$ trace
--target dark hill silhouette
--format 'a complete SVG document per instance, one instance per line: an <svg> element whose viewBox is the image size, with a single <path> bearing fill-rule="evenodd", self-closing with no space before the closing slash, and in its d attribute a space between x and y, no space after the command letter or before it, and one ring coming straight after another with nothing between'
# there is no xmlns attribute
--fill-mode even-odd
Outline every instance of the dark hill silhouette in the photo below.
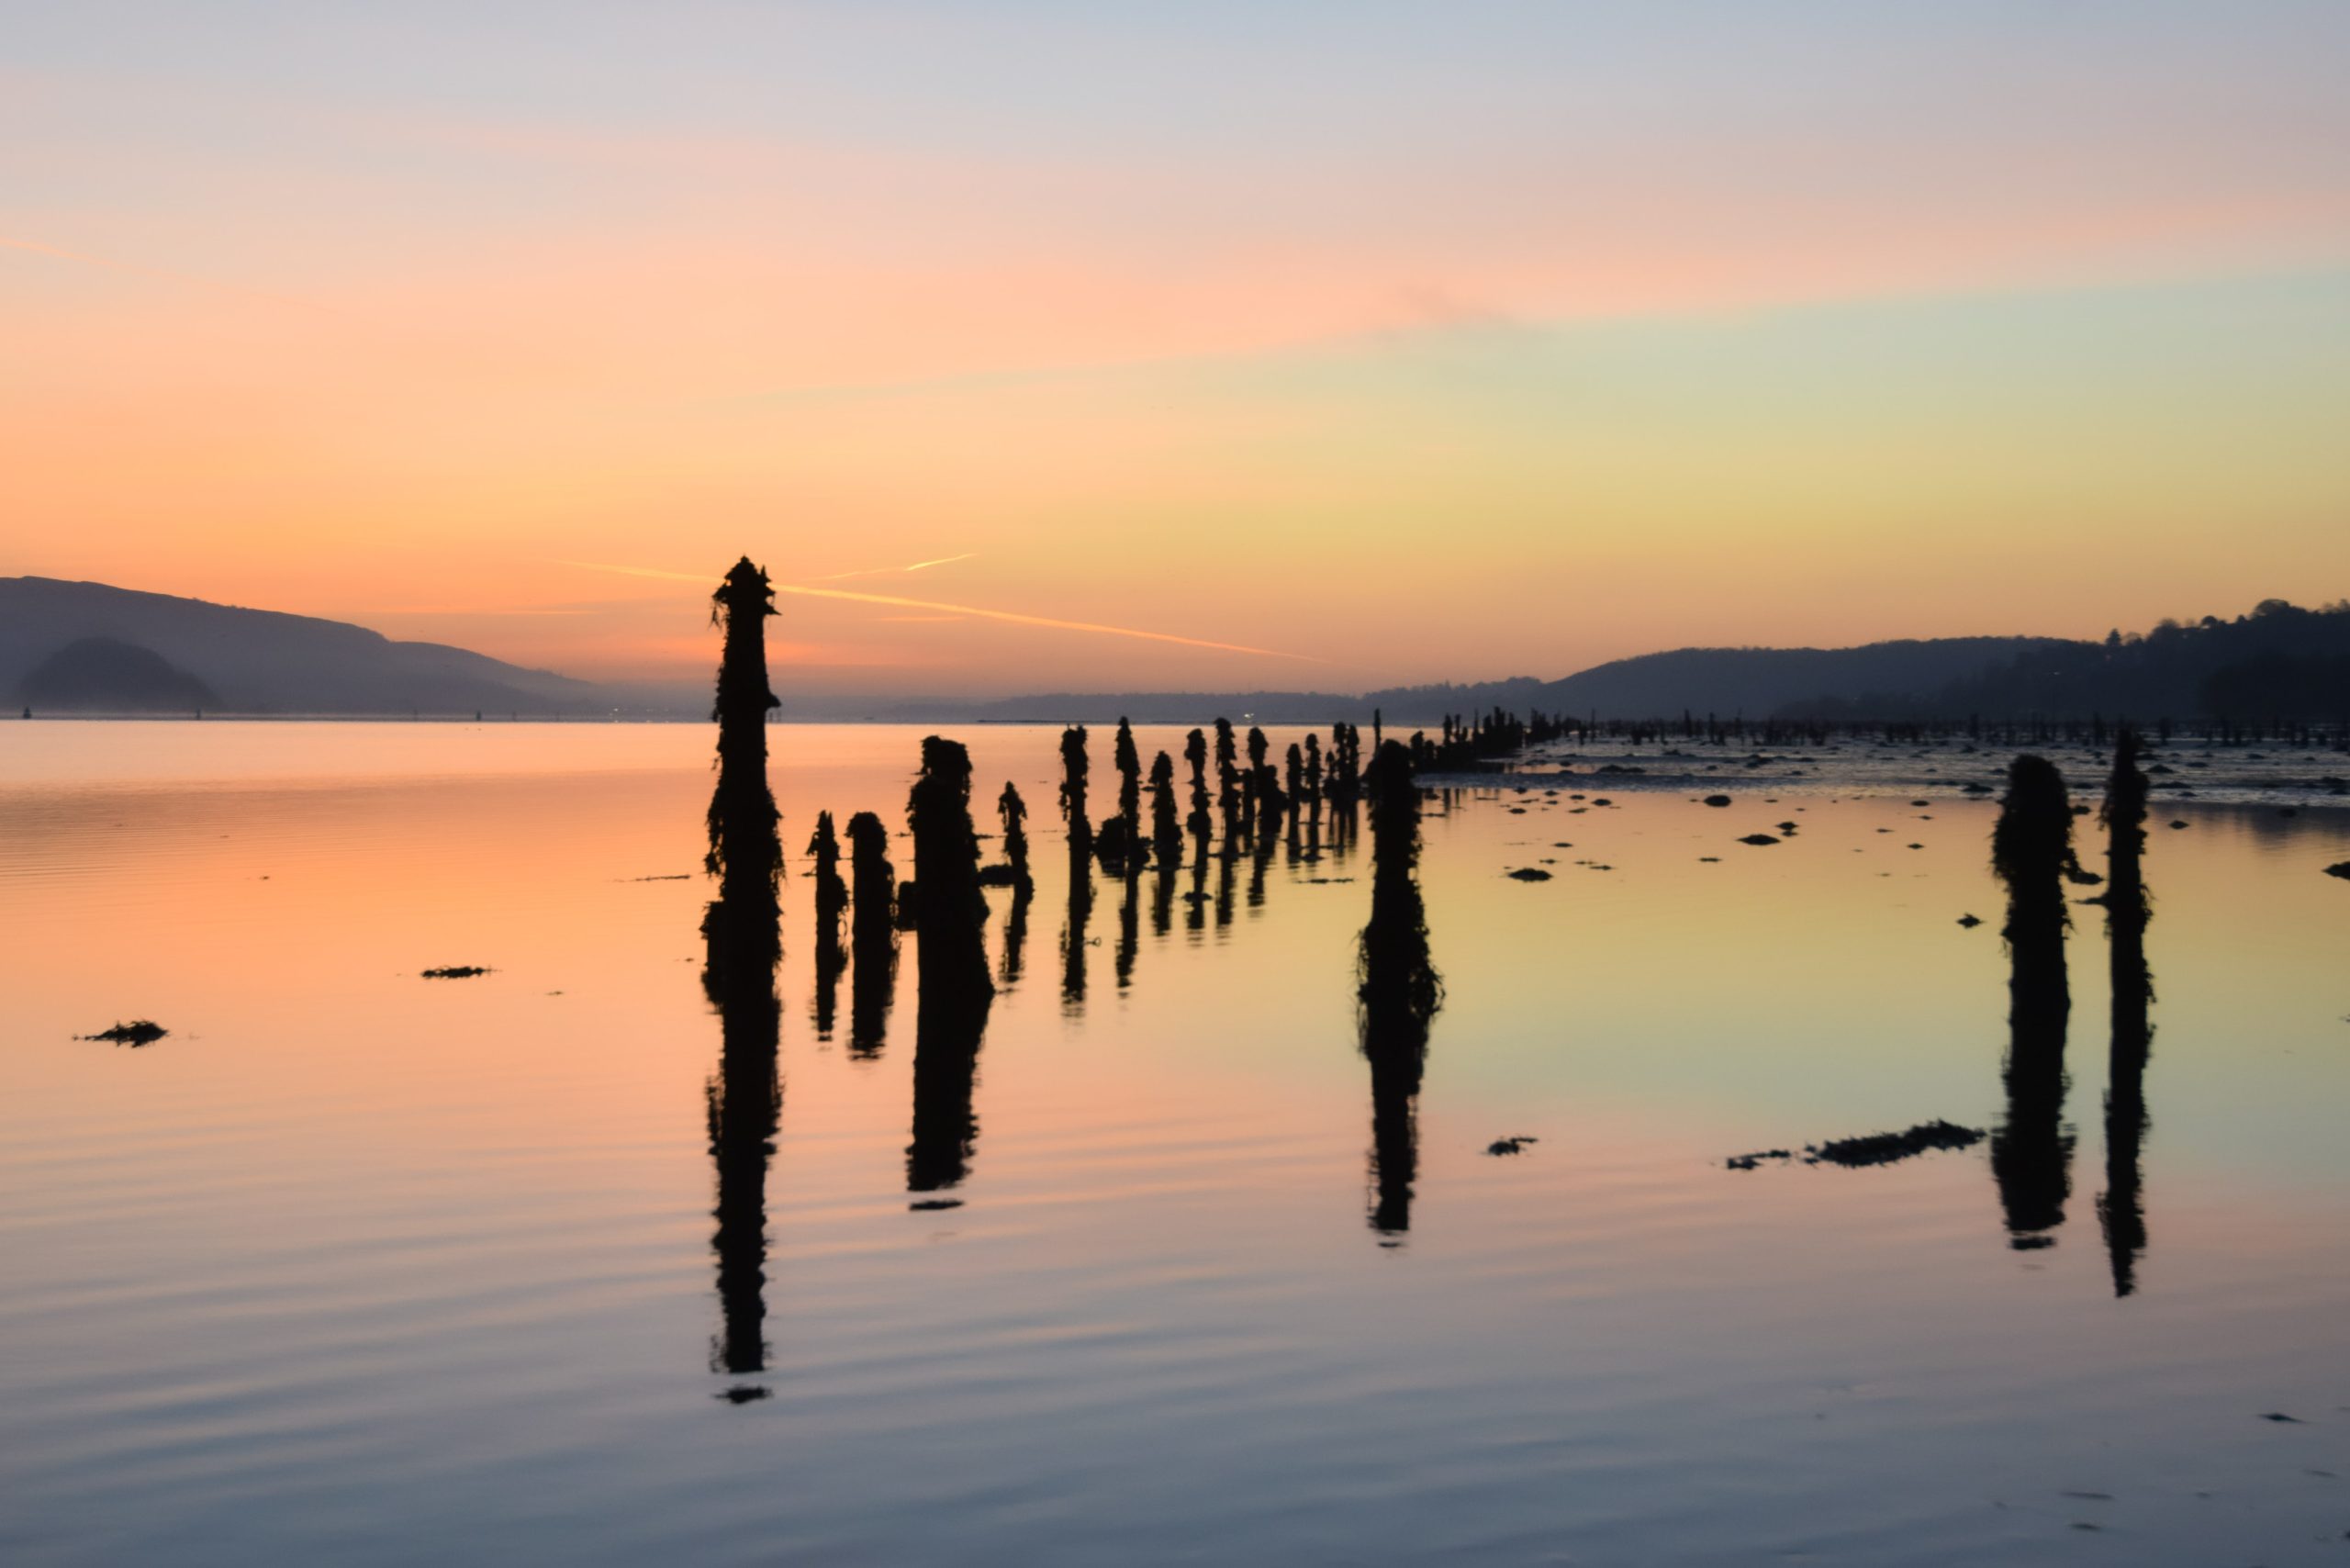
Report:
<svg viewBox="0 0 2350 1568"><path fill-rule="evenodd" d="M2101 642L2064 643L1998 666L1944 689L1922 709L1920 716L2036 713L2056 718L2103 715L2209 717L2244 721L2285 718L2332 721L2350 717L2350 600L2308 610L2274 598L2229 622L2211 615L2192 625L2166 620L2143 635L2111 633Z"/></svg>
<svg viewBox="0 0 2350 1568"><path fill-rule="evenodd" d="M69 644L40 661L16 685L11 700L42 711L184 713L219 707L219 698L203 680L176 666L149 648L108 637L85 637Z"/></svg>
<svg viewBox="0 0 2350 1568"><path fill-rule="evenodd" d="M1542 686L1525 704L1547 711L1625 718L1676 716L1684 711L1759 719L1796 705L1829 700L1848 703L1882 693L1912 703L2001 664L2066 644L2054 638L1970 637L1881 642L1845 649L1689 648L1614 661Z"/></svg>
<svg viewBox="0 0 2350 1568"><path fill-rule="evenodd" d="M78 644L106 643L147 655L212 696L206 710L259 713L378 714L580 714L607 711L615 705L610 689L442 644L396 642L362 627L310 617L244 609L97 584L27 577L0 579L0 690L13 691ZM128 697L152 689L153 669L142 678L122 655L84 653L67 658L65 673L89 690L113 684ZM94 700L70 706L151 711L160 704L143 699L114 704ZM26 692L19 700L39 708L69 706ZM160 705L193 709L195 701Z"/></svg>

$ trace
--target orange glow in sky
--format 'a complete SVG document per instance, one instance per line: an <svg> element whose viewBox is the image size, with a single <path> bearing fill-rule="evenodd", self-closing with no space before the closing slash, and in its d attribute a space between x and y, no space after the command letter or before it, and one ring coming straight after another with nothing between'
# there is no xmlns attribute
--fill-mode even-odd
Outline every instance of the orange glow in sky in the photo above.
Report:
<svg viewBox="0 0 2350 1568"><path fill-rule="evenodd" d="M423 5L363 17L264 5L206 17L160 5L69 6L24 23L0 72L0 568L325 615L590 678L699 676L710 661L701 588L576 562L722 569L746 552L791 586L776 654L810 688L910 691L1370 686L1539 674L1665 646L2024 632L2074 634L2350 591L2350 470L2337 452L2350 395L2350 104L2337 89L2350 12L2277 4L2211 9L2104 2L2062 7L1837 8L1202 6L1147 19L1036 6L610 11Z"/></svg>

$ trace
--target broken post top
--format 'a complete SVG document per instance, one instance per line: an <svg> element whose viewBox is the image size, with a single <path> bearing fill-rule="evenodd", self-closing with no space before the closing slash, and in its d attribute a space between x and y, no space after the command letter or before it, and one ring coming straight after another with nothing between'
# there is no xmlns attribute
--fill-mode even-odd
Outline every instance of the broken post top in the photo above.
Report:
<svg viewBox="0 0 2350 1568"><path fill-rule="evenodd" d="M1993 834L1994 870L2012 887L2025 880L2044 878L2052 883L2063 873L2077 868L2072 839L2074 819L2065 782L2055 764L2038 755L2022 755L2011 762L2007 793Z"/></svg>
<svg viewBox="0 0 2350 1568"><path fill-rule="evenodd" d="M722 724L764 723L766 711L780 705L768 686L764 637L764 618L776 613L773 589L767 574L744 556L728 572L712 597L712 622L725 633L713 717Z"/></svg>

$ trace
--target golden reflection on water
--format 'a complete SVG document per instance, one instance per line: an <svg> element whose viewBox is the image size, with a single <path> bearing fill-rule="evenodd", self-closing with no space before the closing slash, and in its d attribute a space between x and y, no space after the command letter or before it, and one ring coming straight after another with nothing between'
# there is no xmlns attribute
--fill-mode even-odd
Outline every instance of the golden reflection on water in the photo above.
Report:
<svg viewBox="0 0 2350 1568"><path fill-rule="evenodd" d="M2062 1112L2069 1187L2045 1248L2014 1251L1984 1147L1874 1170L1722 1168L1725 1156L1928 1122L2001 1126L2008 977L1983 803L1734 793L1726 811L1676 794L1451 791L1428 801L1421 881L1445 1002L1429 1027L1407 1233L1372 1232L1373 1082L1359 1048L1354 959L1371 894L1369 844L1183 871L1170 892L1102 878L1073 942L1053 812L1054 732L972 732L980 809L1008 778L1031 802L1038 880L1023 975L1002 980L1007 890L990 892L999 987L975 1072L950 1208L907 1208L916 1048L912 952L866 1048L813 1028L813 912L800 847L818 808L901 823L919 730L812 727L774 733L787 857L778 1125L766 1181L760 1412L817 1491L775 1498L764 1529L925 1550L871 1464L915 1452L982 1490L1018 1472L1067 1500L1121 1486L1132 1518L1158 1518L1176 1495L1101 1478L1089 1454L1159 1452L1168 1485L1224 1473L1207 1453L1239 1421L1266 1499L1326 1497L1343 1458L1421 1513L1351 1512L1342 1538L1438 1547L1494 1541L1349 1438L1371 1414L1443 1451L1472 1451L1491 1529L1567 1529L1694 1562L1735 1538L1796 1540L1801 1518L1881 1506L1966 1549L2015 1549L2020 1524L1975 1518L1986 1491L2032 1488L2064 1451L2126 1428L2143 1474L2171 1475L2189 1450L2284 1519L2291 1433L2241 1430L2262 1409L2331 1410L2345 1322L2344 885L2317 874L2350 835L2333 816L2187 806L2149 848L2156 1036L2144 1071L2135 1295L2118 1303L2097 1204L2133 1167L2108 1159L2105 935L2097 911L2076 909ZM694 1380L732 1386L711 1261L714 1182L704 1097L722 1041L698 980L709 734L696 727L245 725L25 725L0 772L0 928L10 1002L0 1151L11 1489L40 1520L72 1509L89 1465L126 1466L154 1499L118 1526L126 1546L214 1515L163 1459L191 1442L301 1514L313 1548L376 1497L362 1477L304 1478L295 1450L348 1420L377 1423L361 1450L464 1519L505 1517L453 1491L426 1456L468 1430L488 1473L530 1474L535 1440L500 1411L633 1434L573 1461L649 1521L581 1553L675 1540L727 1467L670 1400ZM1685 1508L1762 1445L1785 1503ZM702 1454L703 1478L621 1478L636 1439ZM72 1038L137 1015L173 1031L140 1051ZM2200 1542L2183 1484L2143 1503L2181 1541ZM444 964L489 965L476 980L420 980ZM1228 1541L1167 1514L1168 1540ZM1864 1529L1844 1560L1890 1561ZM1140 732L1146 759L1181 733Z"/></svg>

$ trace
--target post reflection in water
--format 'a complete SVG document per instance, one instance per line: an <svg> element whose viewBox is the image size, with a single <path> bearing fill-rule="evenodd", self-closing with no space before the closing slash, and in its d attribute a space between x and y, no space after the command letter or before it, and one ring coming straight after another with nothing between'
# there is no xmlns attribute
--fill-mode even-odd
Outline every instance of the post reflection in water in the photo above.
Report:
<svg viewBox="0 0 2350 1568"><path fill-rule="evenodd" d="M2106 903L2111 969L2111 1029L2109 1091L2105 1120L2107 1186L2098 1204L2116 1297L2127 1297L2136 1290L2136 1270L2148 1244L2141 1189L2141 1153L2148 1121L2143 1094L2143 1074L2150 1057L2153 984L2143 943L2152 906L2142 875L2148 781L2137 764L2139 746L2134 732L2124 731L2117 739L2115 764L2102 812L2109 834L2109 875Z"/></svg>
<svg viewBox="0 0 2350 1568"><path fill-rule="evenodd" d="M972 1095L978 1058L993 992L981 932L988 910L979 890L978 845L968 812L970 762L964 745L933 735L923 742L923 768L909 798L908 814L914 843L913 920L917 939L916 1036L911 1140L906 1152L908 1190L919 1193L952 1189L965 1180L978 1133Z"/></svg>
<svg viewBox="0 0 2350 1568"><path fill-rule="evenodd" d="M1155 868L1151 907L1151 929L1155 937L1165 937L1171 932L1178 866L1161 861Z"/></svg>
<svg viewBox="0 0 2350 1568"><path fill-rule="evenodd" d="M1003 988L1007 991L1017 986L1022 975L1030 910L1034 898L1034 882L1024 879L1015 885L1004 928L1000 971Z"/></svg>
<svg viewBox="0 0 2350 1568"><path fill-rule="evenodd" d="M1128 858L1122 877L1123 890L1119 913L1119 932L1114 961L1116 987L1122 991L1130 987L1138 947L1139 924L1138 894L1139 868L1133 857Z"/></svg>
<svg viewBox="0 0 2350 1568"><path fill-rule="evenodd" d="M722 1046L719 1071L705 1086L708 1140L716 1172L714 1251L722 1324L711 1358L712 1370L737 1376L760 1372L765 1367L766 1179L779 1120L780 1082L777 1066L780 1012L771 971L729 961L719 977L704 972L722 1021ZM721 935L748 945L757 942L757 933L722 931ZM763 1395L764 1390L734 1389L725 1396L738 1400Z"/></svg>
<svg viewBox="0 0 2350 1568"><path fill-rule="evenodd" d="M1373 844L1373 880L1371 918L1361 933L1359 966L1359 1025L1361 1048L1371 1068L1373 1111L1369 1225L1383 1237L1395 1238L1408 1231L1416 1161L1416 1098L1422 1082L1430 1024L1442 1001L1441 981L1431 961L1423 900L1416 877L1419 845L1419 803L1408 752L1397 742L1383 743L1363 778L1371 806Z"/></svg>
<svg viewBox="0 0 2350 1568"><path fill-rule="evenodd" d="M1062 993L1064 1011L1073 1016L1082 1013L1086 992L1088 929L1092 905L1091 878L1088 865L1072 855L1070 861L1070 880L1062 944L1063 951Z"/></svg>
<svg viewBox="0 0 2350 1568"><path fill-rule="evenodd" d="M2007 1101L2005 1122L1992 1136L1990 1159L2012 1248L2028 1250L2054 1245L2051 1232L2063 1222L2074 1140L2063 1128L2066 1080L2065 1058L2070 1003L2065 942L2069 918L2065 890L2066 877L2082 877L2072 842L2073 816L2063 777L2044 756L2024 756L2015 758L1993 840L1993 868L2009 890L2004 935L2010 956L2009 1044L2004 1074Z"/></svg>

